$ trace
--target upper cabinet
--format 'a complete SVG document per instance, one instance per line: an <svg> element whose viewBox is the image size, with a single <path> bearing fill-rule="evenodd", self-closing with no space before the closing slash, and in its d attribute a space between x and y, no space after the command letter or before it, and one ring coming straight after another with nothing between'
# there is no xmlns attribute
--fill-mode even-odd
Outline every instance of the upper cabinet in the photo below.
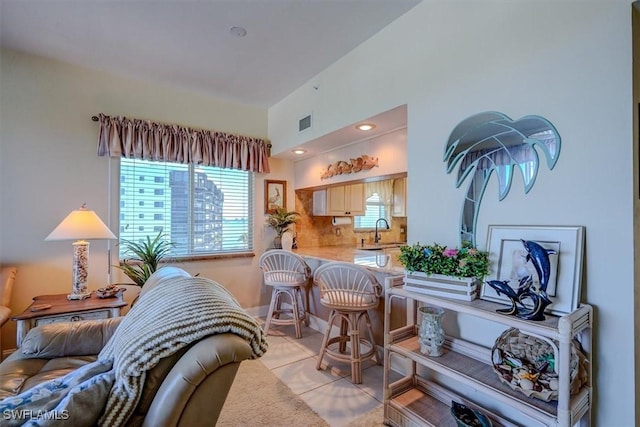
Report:
<svg viewBox="0 0 640 427"><path fill-rule="evenodd" d="M393 198L392 217L406 217L407 189L407 177L399 178L394 180L393 189Z"/></svg>
<svg viewBox="0 0 640 427"><path fill-rule="evenodd" d="M317 216L353 216L364 215L365 211L364 188L364 184L360 183L333 187L322 190L314 191L313 198L313 214Z"/></svg>

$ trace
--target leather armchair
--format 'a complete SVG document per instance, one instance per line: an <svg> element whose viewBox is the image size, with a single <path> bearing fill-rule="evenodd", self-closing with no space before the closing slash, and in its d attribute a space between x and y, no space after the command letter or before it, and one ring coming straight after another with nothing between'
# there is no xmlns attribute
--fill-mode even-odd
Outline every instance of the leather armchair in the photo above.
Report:
<svg viewBox="0 0 640 427"><path fill-rule="evenodd" d="M127 422L127 426L182 426L186 427L215 425L241 361L251 358L252 350L247 341L235 334L223 333L205 337L180 350L171 356L164 358L148 372L141 396L133 415ZM0 399L20 393L42 382L63 376L71 371L96 360L97 355L116 329L122 318L43 325L30 330L23 342L23 346L0 364ZM158 275L165 279L182 273L174 271L165 271ZM152 276L149 281L159 279Z"/></svg>

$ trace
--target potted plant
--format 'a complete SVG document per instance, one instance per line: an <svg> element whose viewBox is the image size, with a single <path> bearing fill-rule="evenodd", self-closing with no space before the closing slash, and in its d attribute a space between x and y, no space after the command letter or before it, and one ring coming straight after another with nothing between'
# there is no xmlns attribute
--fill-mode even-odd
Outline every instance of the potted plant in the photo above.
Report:
<svg viewBox="0 0 640 427"><path fill-rule="evenodd" d="M411 290L428 294L468 300L475 299L480 281L488 274L489 266L488 252L478 250L466 241L461 248L450 248L436 243L429 245L414 244L400 247L399 260L405 268L405 287Z"/></svg>
<svg viewBox="0 0 640 427"><path fill-rule="evenodd" d="M281 241L283 233L289 229L290 225L295 223L300 215L298 212L292 211L288 211L283 207L278 207L268 215L267 224L276 231L276 236L274 239L274 246L277 248L282 248Z"/></svg>
<svg viewBox="0 0 640 427"><path fill-rule="evenodd" d="M122 264L115 266L120 269L137 285L142 287L152 273L156 271L160 262L168 255L173 245L172 243L166 240L161 231L153 240L148 235L145 242L136 242L122 239L121 244L125 244L126 254L130 254L131 258L124 259L121 263Z"/></svg>

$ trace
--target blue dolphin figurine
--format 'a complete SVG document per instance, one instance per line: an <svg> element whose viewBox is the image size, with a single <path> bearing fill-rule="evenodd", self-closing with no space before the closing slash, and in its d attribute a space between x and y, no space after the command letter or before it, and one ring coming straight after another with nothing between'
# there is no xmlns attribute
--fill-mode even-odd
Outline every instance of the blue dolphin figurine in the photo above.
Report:
<svg viewBox="0 0 640 427"><path fill-rule="evenodd" d="M518 312L517 305L519 297L513 289L509 285L509 281L492 280L490 281L486 281L487 284L496 291L498 295L504 294L511 302L511 307L503 309L496 309L497 312L510 315L514 315Z"/></svg>
<svg viewBox="0 0 640 427"><path fill-rule="evenodd" d="M538 275L540 286L540 291L543 296L546 297L546 291L550 276L550 266L549 255L558 253L552 249L546 249L534 241L526 241L521 239L523 245L527 253L526 261L531 260Z"/></svg>
<svg viewBox="0 0 640 427"><path fill-rule="evenodd" d="M485 282L496 291L498 295L503 294L509 298L513 300L517 299L516 292L509 285L509 281L492 280Z"/></svg>

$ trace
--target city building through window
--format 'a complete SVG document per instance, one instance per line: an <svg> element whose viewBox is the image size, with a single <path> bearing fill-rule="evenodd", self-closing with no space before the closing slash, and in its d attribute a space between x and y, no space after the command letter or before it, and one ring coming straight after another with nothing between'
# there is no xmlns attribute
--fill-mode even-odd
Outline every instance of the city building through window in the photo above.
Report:
<svg viewBox="0 0 640 427"><path fill-rule="evenodd" d="M241 170L121 158L120 170L119 239L139 242L146 241L147 235L152 239L160 232L173 244L170 256L178 257L247 252L253 251L253 173ZM120 259L126 259L125 245L120 244Z"/></svg>

